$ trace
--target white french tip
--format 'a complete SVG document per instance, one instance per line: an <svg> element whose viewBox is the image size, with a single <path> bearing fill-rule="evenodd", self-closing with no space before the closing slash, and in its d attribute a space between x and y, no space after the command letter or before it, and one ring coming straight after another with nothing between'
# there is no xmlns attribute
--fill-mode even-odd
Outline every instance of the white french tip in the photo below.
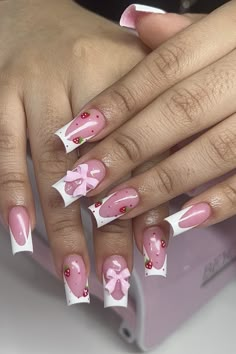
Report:
<svg viewBox="0 0 236 354"><path fill-rule="evenodd" d="M69 306L80 303L90 303L90 297L89 292L87 296L83 296L79 297L79 298L74 295L68 285L66 281L65 276L63 276L65 290L67 305ZM86 287L88 288L88 281Z"/></svg>
<svg viewBox="0 0 236 354"><path fill-rule="evenodd" d="M69 206L71 204L81 198L81 196L77 196L75 197L66 193L65 188L66 182L64 180L64 176L63 178L51 186L57 190L63 199L65 207Z"/></svg>
<svg viewBox="0 0 236 354"><path fill-rule="evenodd" d="M159 8L149 6L138 4L133 4L133 7L134 6L136 11L142 12L155 13L159 13L164 14L167 12Z"/></svg>
<svg viewBox="0 0 236 354"><path fill-rule="evenodd" d="M102 204L101 206L96 207L96 203L88 207L88 208L92 213L96 221L97 227L98 228L99 228L109 223L122 216L124 214L120 214L116 216L112 217L107 217L105 218L101 216L99 212L101 207L108 199L112 197L115 193L112 193L112 194L101 200Z"/></svg>
<svg viewBox="0 0 236 354"><path fill-rule="evenodd" d="M28 236L24 245L19 245L16 241L13 235L10 226L9 229L11 242L12 250L13 255L20 252L32 252L33 254L33 250L32 235L31 229L29 226L29 232Z"/></svg>
<svg viewBox="0 0 236 354"><path fill-rule="evenodd" d="M167 256L166 254L164 263L162 267L163 268L157 269L154 267L152 267L151 269L147 269L145 266L145 275L146 277L151 276L159 276L166 277L167 275ZM145 263L145 259L148 259L148 256L144 247L143 246L144 261Z"/></svg>
<svg viewBox="0 0 236 354"><path fill-rule="evenodd" d="M125 295L124 295L122 299L118 300L114 299L112 295L110 294L109 294L108 290L105 289L106 283L103 275L103 280L104 298L104 308L113 307L113 306L120 307L127 307L128 303L128 293Z"/></svg>
<svg viewBox="0 0 236 354"><path fill-rule="evenodd" d="M165 218L164 221L168 222L170 225L172 229L172 236L174 237L194 228L196 226L194 226L187 228L181 228L179 225L179 223L182 217L186 212L192 208L192 206L190 206L180 211Z"/></svg>
<svg viewBox="0 0 236 354"><path fill-rule="evenodd" d="M126 27L128 28L135 29L135 24L136 14L137 12L150 13L163 14L167 13L163 10L159 8L152 7L144 5L137 4L133 4L129 6L125 9L125 10L121 16L120 21L120 26Z"/></svg>

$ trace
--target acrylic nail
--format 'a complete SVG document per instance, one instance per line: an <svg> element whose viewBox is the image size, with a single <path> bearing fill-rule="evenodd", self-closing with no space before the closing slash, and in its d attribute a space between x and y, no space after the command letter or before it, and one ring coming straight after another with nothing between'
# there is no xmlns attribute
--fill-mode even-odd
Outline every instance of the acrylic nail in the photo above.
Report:
<svg viewBox="0 0 236 354"><path fill-rule="evenodd" d="M97 160L91 160L79 165L71 171L69 170L66 175L52 186L54 188L59 192L63 199L66 207L83 196L86 196L88 192L96 188L100 182L104 179L106 172L105 167L101 161Z"/></svg>
<svg viewBox="0 0 236 354"><path fill-rule="evenodd" d="M158 275L166 277L167 271L167 257L166 250L167 246L163 230L159 226L149 228L144 231L143 244L143 250L145 269L145 276Z"/></svg>
<svg viewBox="0 0 236 354"><path fill-rule="evenodd" d="M65 258L63 266L63 277L67 302L68 306L79 303L90 303L90 299L88 285L88 280L85 265L81 256L77 255L70 255Z"/></svg>
<svg viewBox="0 0 236 354"><path fill-rule="evenodd" d="M174 236L176 236L191 229L200 225L206 221L208 220L211 215L212 211L210 205L207 203L202 202L204 203L199 203L188 207L176 213L171 215L164 219L171 225L173 237Z"/></svg>
<svg viewBox="0 0 236 354"><path fill-rule="evenodd" d="M113 255L105 260L103 267L103 275L104 297L104 307L118 306L121 307L127 307L128 299L128 291L130 286L129 282L130 272L127 266L126 260L121 256L117 255Z"/></svg>
<svg viewBox="0 0 236 354"><path fill-rule="evenodd" d="M91 110L84 111L80 113L70 122L60 129L55 133L62 141L65 147L67 154L83 144L87 141L94 137L105 127L106 121L102 113L95 109L89 109Z"/></svg>
<svg viewBox="0 0 236 354"><path fill-rule="evenodd" d="M120 190L113 193L107 197L95 203L89 207L90 212L91 211L95 218L98 228L103 226L122 216L128 212L135 207L136 207L139 202L139 198L138 194L135 189L131 188L127 188Z"/></svg>
<svg viewBox="0 0 236 354"><path fill-rule="evenodd" d="M135 26L137 18L143 14L150 14L152 13L163 14L167 13L165 11L159 8L152 7L144 5L137 4L133 4L129 6L125 9L125 10L121 16L120 21L120 26L126 27L131 29L135 29L136 26Z"/></svg>
<svg viewBox="0 0 236 354"><path fill-rule="evenodd" d="M25 207L21 206L15 206L10 210L8 220L10 235L11 239L12 251L13 254L26 251L33 252L32 236L30 219L27 211Z"/></svg>

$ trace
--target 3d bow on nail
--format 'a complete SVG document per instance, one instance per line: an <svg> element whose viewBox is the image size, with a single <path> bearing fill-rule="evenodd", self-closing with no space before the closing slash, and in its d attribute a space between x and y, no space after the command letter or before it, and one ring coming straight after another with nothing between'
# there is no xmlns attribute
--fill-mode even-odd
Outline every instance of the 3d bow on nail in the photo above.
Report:
<svg viewBox="0 0 236 354"><path fill-rule="evenodd" d="M129 282L126 280L130 275L128 268L123 269L120 273L117 273L113 270L115 269L109 268L106 274L106 276L109 280L105 287L106 290L108 290L109 294L112 294L115 289L117 282L119 281L121 285L121 289L124 295L126 295L130 286Z"/></svg>
<svg viewBox="0 0 236 354"><path fill-rule="evenodd" d="M78 187L74 190L73 195L73 197L81 196L85 196L87 193L87 188L92 189L93 189L97 186L99 182L96 178L88 177L87 172L88 174L88 165L86 164L80 164L75 170L71 171L67 171L67 175L64 179L65 182L78 182Z"/></svg>

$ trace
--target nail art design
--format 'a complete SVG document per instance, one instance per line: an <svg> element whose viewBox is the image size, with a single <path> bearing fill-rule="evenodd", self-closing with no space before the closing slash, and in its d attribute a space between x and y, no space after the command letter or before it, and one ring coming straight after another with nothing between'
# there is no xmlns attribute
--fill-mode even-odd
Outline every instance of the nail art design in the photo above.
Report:
<svg viewBox="0 0 236 354"><path fill-rule="evenodd" d="M90 303L90 299L88 285L88 281L85 266L82 257L77 255L71 255L65 258L63 269L63 275L66 297L68 306L79 303Z"/></svg>
<svg viewBox="0 0 236 354"><path fill-rule="evenodd" d="M200 203L193 205L186 208L164 219L166 221L170 224L172 228L173 236L176 236L191 229L200 225L206 221L211 215L211 208L209 204L205 203Z"/></svg>
<svg viewBox="0 0 236 354"><path fill-rule="evenodd" d="M99 228L109 223L125 214L135 207L136 207L139 201L139 196L135 189L131 188L127 188L114 192L114 193L90 206L89 209L93 214L97 223L97 227Z"/></svg>
<svg viewBox="0 0 236 354"><path fill-rule="evenodd" d="M60 129L55 133L62 141L65 147L67 154L77 148L96 135L102 130L106 122L104 117L98 110L94 109L90 109L81 113L70 122Z"/></svg>
<svg viewBox="0 0 236 354"><path fill-rule="evenodd" d="M143 251L145 267L145 276L158 275L166 277L167 273L167 263L166 246L167 248L166 242L164 238L164 233L160 227L151 227L146 229L144 233L143 246Z"/></svg>
<svg viewBox="0 0 236 354"><path fill-rule="evenodd" d="M9 213L9 219L8 219L10 235L11 238L12 252L14 254L25 251L33 252L32 236L31 229L30 221L28 213L25 207L20 206L16 206L11 209Z"/></svg>
<svg viewBox="0 0 236 354"><path fill-rule="evenodd" d="M128 299L128 292L130 285L128 280L131 274L130 273L125 260L122 256L114 255L108 258L107 258L103 265L103 275L104 297L104 307L118 306L121 307L127 307Z"/></svg>
<svg viewBox="0 0 236 354"><path fill-rule="evenodd" d="M51 187L55 188L59 192L62 197L64 201L65 207L66 207L83 196L86 196L88 192L96 188L99 183L104 179L106 171L105 172L105 167L101 161L95 160L91 160L83 164L78 165L76 168L71 171L67 171L67 175L60 180Z"/></svg>
<svg viewBox="0 0 236 354"><path fill-rule="evenodd" d="M164 14L166 13L164 10L157 8L144 5L137 4L133 4L129 6L125 9L125 10L121 16L120 21L120 26L123 26L131 29L135 29L135 24L137 17L138 16L143 13L155 13Z"/></svg>

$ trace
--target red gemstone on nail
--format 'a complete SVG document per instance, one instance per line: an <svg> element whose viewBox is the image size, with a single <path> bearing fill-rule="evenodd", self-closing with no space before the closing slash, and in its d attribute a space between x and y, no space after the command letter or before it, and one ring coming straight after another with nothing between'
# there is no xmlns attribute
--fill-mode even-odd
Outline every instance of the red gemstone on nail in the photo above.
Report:
<svg viewBox="0 0 236 354"><path fill-rule="evenodd" d="M90 289L86 288L83 290L83 297L84 297L88 296L89 290Z"/></svg>
<svg viewBox="0 0 236 354"><path fill-rule="evenodd" d="M96 208L102 205L102 203L103 202L99 201L95 203L95 208Z"/></svg>
<svg viewBox="0 0 236 354"><path fill-rule="evenodd" d="M166 246L166 242L163 240L161 240L161 244L162 248L165 248Z"/></svg>
<svg viewBox="0 0 236 354"><path fill-rule="evenodd" d="M84 119L88 118L90 115L91 114L87 112L83 112L81 115L81 118Z"/></svg>
<svg viewBox="0 0 236 354"><path fill-rule="evenodd" d="M147 261L145 264L145 267L148 269L152 269L153 263L151 261Z"/></svg>
<svg viewBox="0 0 236 354"><path fill-rule="evenodd" d="M64 269L64 274L67 278L68 277L70 276L70 268L68 267Z"/></svg>
<svg viewBox="0 0 236 354"><path fill-rule="evenodd" d="M122 213L126 213L127 212L127 208L124 206L125 207L122 207L118 210Z"/></svg>

